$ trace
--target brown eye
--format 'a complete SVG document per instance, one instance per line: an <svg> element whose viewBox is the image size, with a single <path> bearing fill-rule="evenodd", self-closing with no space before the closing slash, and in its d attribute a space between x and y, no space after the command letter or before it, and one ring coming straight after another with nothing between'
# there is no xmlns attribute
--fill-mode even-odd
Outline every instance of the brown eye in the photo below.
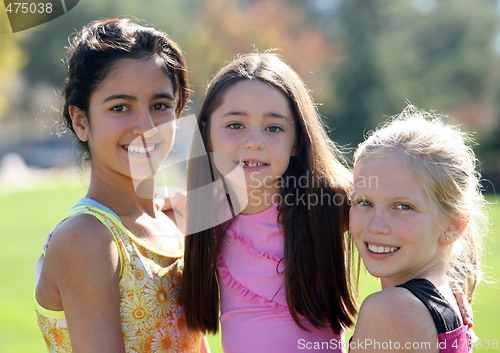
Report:
<svg viewBox="0 0 500 353"><path fill-rule="evenodd" d="M166 104L162 103L157 103L153 105L153 109L156 110L163 110L168 109L168 106Z"/></svg>
<svg viewBox="0 0 500 353"><path fill-rule="evenodd" d="M283 131L284 131L281 127L277 126L276 126L272 125L274 126L269 126L266 130L272 133L277 133Z"/></svg>
<svg viewBox="0 0 500 353"><path fill-rule="evenodd" d="M239 130L244 128L242 124L240 123L232 123L228 125L227 124L227 128L231 129L232 130Z"/></svg>
<svg viewBox="0 0 500 353"><path fill-rule="evenodd" d="M118 112L123 112L129 110L125 105L118 105L114 107L111 110Z"/></svg>

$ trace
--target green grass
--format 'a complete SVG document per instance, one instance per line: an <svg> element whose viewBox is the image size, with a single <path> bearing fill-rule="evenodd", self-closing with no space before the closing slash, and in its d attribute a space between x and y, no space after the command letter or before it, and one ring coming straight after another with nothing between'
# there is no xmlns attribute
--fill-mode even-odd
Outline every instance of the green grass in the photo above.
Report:
<svg viewBox="0 0 500 353"><path fill-rule="evenodd" d="M0 194L0 234L1 238L0 267L0 339L2 352L22 352L37 353L46 352L45 345L37 325L33 300L34 296L34 269L47 235L55 223L75 201L85 194L85 187L65 187L43 190L20 191L7 194ZM482 339L500 339L500 314L498 282L482 283L478 288L474 305L475 333ZM487 276L494 281L500 280L500 222L500 205L492 205L491 228L486 244L486 254L485 271ZM379 289L379 284L367 274L366 280L361 278L361 300L370 293ZM222 352L219 335L208 339L213 353ZM349 331L345 337L351 336Z"/></svg>
<svg viewBox="0 0 500 353"><path fill-rule="evenodd" d="M34 269L47 235L57 221L75 201L84 195L86 189L70 187L63 188L31 191L17 192L6 195L0 195L0 234L2 242L0 261L0 281L2 285L0 293L0 340L3 352L46 352L45 344L36 322L36 316L34 308Z"/></svg>

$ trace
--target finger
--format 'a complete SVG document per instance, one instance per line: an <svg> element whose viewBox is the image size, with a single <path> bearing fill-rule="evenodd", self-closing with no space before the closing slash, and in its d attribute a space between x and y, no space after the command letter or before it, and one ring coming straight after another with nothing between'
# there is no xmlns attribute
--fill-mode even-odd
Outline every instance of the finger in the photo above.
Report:
<svg viewBox="0 0 500 353"><path fill-rule="evenodd" d="M466 325L470 328L472 328L474 326L473 321L473 314L472 309L470 305L461 305L459 308L462 316L464 325Z"/></svg>
<svg viewBox="0 0 500 353"><path fill-rule="evenodd" d="M465 295L460 287L457 283L453 281L449 281L450 288L451 288L454 295L460 311L464 325L466 325L470 328L474 327L473 326L473 313L471 305L467 301Z"/></svg>
<svg viewBox="0 0 500 353"><path fill-rule="evenodd" d="M165 200L164 198L164 204L162 208L162 211L171 210L173 209L173 206L170 198L166 198Z"/></svg>

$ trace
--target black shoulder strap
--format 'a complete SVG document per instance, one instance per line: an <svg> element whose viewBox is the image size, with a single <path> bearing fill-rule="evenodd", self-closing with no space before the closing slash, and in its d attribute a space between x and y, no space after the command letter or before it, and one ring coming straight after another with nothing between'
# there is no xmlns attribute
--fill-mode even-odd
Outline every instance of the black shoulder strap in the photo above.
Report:
<svg viewBox="0 0 500 353"><path fill-rule="evenodd" d="M426 279L422 278L416 278L395 287L402 287L407 289L411 292L425 305L431 314L439 334L451 331L461 326L461 322L460 318L450 304L442 295L432 283Z"/></svg>

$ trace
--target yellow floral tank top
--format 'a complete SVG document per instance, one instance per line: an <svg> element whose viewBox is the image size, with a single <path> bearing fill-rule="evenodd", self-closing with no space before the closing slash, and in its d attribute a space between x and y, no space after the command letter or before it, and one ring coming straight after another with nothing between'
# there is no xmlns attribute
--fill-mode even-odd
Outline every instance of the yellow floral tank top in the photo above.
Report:
<svg viewBox="0 0 500 353"><path fill-rule="evenodd" d="M129 232L114 215L99 208L91 206L77 206L69 211L59 223L75 214L83 213L92 215L109 228L116 242L121 265L119 288L120 292L120 308L123 336L127 352L199 352L202 335L188 331L181 296L183 261L182 257L184 244L183 236L172 222L172 227L178 236L179 246L178 256L171 257L160 254ZM64 311L53 311L45 309L35 299L38 323L49 352L72 352ZM47 248L50 235L44 248Z"/></svg>

